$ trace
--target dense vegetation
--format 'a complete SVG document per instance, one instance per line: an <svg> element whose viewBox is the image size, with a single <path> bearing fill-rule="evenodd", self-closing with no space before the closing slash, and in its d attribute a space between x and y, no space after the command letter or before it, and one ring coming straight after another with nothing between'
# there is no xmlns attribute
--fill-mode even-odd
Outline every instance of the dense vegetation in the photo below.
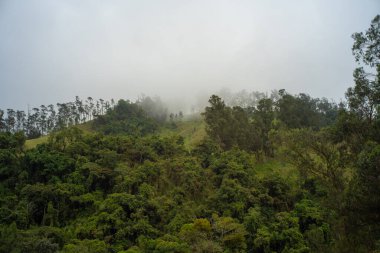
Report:
<svg viewBox="0 0 380 253"><path fill-rule="evenodd" d="M293 95L281 90L274 96L264 96L253 104L247 103L242 106L226 104L220 96L212 95L203 114L207 132L202 141L188 150L185 145L183 136L176 134L176 122L167 122L165 109L160 101L146 100L145 106L140 102L120 101L95 117L90 123L92 131L85 131L73 126L50 132L47 142L30 149L25 149L26 134L16 128L4 127L0 133L0 252L233 252L380 252L380 117L378 112L380 103L379 23L380 16L376 16L366 33L354 34L355 43L353 49L357 61L365 64L366 68L358 68L354 73L355 86L346 92L347 104L336 105L324 99L315 99L305 94ZM162 135L162 129L173 134ZM374 71L368 74L365 69Z"/></svg>
<svg viewBox="0 0 380 253"><path fill-rule="evenodd" d="M77 95L75 101L64 103L51 104L47 106L43 105L33 108L27 112L20 110L9 109L4 110L0 109L0 131L13 133L23 131L28 139L39 138L40 136L72 126L87 122L95 119L99 120L103 119L104 114L114 108L115 102L112 98L110 102L103 99L95 100L90 97L83 101ZM149 116L160 122L166 121L167 116L167 110L162 102L158 97L152 98L142 95L132 106L138 106ZM135 120L140 120L138 116L142 116L142 112L136 112L141 114L132 115ZM124 101L122 102L131 104L130 101ZM130 115L117 116L120 117L125 117ZM119 112L115 111L114 114Z"/></svg>

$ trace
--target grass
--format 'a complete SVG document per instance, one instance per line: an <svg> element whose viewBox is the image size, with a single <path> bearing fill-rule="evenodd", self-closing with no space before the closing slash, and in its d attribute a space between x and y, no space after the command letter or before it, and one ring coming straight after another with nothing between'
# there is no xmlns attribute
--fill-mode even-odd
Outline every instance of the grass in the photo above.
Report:
<svg viewBox="0 0 380 253"><path fill-rule="evenodd" d="M255 172L256 170L258 178L263 178L269 176L273 174L277 174L282 178L286 180L291 186L293 189L298 186L299 173L296 167L293 166L293 165L275 158L273 159L267 160L262 162L258 162L255 167Z"/></svg>
<svg viewBox="0 0 380 253"><path fill-rule="evenodd" d="M38 138L26 140L25 144L24 146L26 150L34 148L39 144L42 144L47 142L49 137L49 135L45 135ZM87 122L74 126L76 127L83 131L84 134L90 133L93 132L93 131L91 127L91 122Z"/></svg>
<svg viewBox="0 0 380 253"><path fill-rule="evenodd" d="M169 136L176 134L182 136L184 139L184 144L185 148L189 150L190 149L194 147L201 142L206 135L205 126L205 124L203 120L199 119L185 119L182 121L175 122L176 126L176 128L172 128L166 127L161 128L159 132L159 135L164 137Z"/></svg>
<svg viewBox="0 0 380 253"><path fill-rule="evenodd" d="M42 136L38 138L26 140L25 144L24 146L26 150L31 149L35 147L39 144L46 143L48 141L48 137L49 137L47 134L46 136Z"/></svg>
<svg viewBox="0 0 380 253"><path fill-rule="evenodd" d="M199 144L206 135L205 124L203 120L198 118L191 118L187 119L180 121L175 122L176 127L174 128L167 127L162 127L158 133L162 137L169 136L176 134L182 136L184 139L184 144L185 148L189 150ZM39 144L45 143L48 141L49 135L45 135L47 136L42 136L38 138L26 140L25 145L25 149L31 149L35 147ZM91 122L88 122L74 126L83 131L84 135L95 131L91 127Z"/></svg>
<svg viewBox="0 0 380 253"><path fill-rule="evenodd" d="M95 132L94 131L92 128L92 121L88 121L90 122L81 123L83 124L75 125L75 127L76 127L83 131L84 134L91 133Z"/></svg>

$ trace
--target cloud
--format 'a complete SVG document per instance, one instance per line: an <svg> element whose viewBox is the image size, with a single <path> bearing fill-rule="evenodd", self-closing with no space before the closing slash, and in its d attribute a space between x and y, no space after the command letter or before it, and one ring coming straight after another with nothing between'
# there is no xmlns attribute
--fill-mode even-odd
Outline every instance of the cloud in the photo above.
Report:
<svg viewBox="0 0 380 253"><path fill-rule="evenodd" d="M352 43L350 36L353 32L365 30L380 6L377 1L285 1L167 1L47 1L39 0L23 1L5 0L0 5L0 107L25 108L28 103L35 105L71 100L76 95L108 98L135 98L142 93L186 100L202 91L210 93L223 87L262 91L284 88L292 92L305 92L315 96L324 96L338 100L352 83L352 71L355 65L350 50Z"/></svg>

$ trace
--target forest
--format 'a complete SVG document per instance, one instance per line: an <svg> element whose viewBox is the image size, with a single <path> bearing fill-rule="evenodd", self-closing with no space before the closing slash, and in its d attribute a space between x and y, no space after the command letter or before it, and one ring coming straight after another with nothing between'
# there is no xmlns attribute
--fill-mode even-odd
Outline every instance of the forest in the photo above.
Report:
<svg viewBox="0 0 380 253"><path fill-rule="evenodd" d="M234 100L218 95L211 95L208 104L201 114L187 114L180 111L170 113L159 98L144 97L134 102L127 100L112 101L95 100L90 97L83 101L78 97L72 102L54 105L42 106L27 112L9 109L0 112L0 252L9 253L21 252L104 253L224 252L228 253L249 252L267 253L272 252L380 252L380 16L376 15L366 31L353 34L353 54L358 65L353 74L353 85L345 94L347 100L338 104L323 98L314 98L304 93L292 94L282 89L270 96L255 92L253 101L237 93ZM43 137L47 139L38 145L25 145Z"/></svg>

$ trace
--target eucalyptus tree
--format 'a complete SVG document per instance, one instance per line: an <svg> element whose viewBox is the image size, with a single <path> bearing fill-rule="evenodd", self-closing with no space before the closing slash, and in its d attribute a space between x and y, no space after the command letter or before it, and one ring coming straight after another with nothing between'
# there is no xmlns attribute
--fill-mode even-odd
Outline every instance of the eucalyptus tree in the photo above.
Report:
<svg viewBox="0 0 380 253"><path fill-rule="evenodd" d="M99 99L100 107L100 115L103 115L104 113L104 106L105 108L104 100L103 99Z"/></svg>
<svg viewBox="0 0 380 253"><path fill-rule="evenodd" d="M362 119L370 124L378 117L378 113L380 102L380 15L377 15L372 21L370 27L366 32L354 33L352 36L355 42L352 48L352 51L356 61L360 64L365 65L355 69L354 74L355 87L347 89L346 95L349 104L350 110L358 115Z"/></svg>
<svg viewBox="0 0 380 253"><path fill-rule="evenodd" d="M355 59L360 66L354 70L353 76L355 85L347 90L346 95L348 103L348 108L342 108L336 125L334 131L334 135L337 142L346 142L353 153L358 154L362 151L362 146L369 140L380 142L380 119L379 115L380 105L380 15L377 15L372 21L369 29L364 33L362 32L353 34L354 43L352 50Z"/></svg>
<svg viewBox="0 0 380 253"><path fill-rule="evenodd" d="M88 97L86 101L86 104L85 108L86 108L87 119L90 120L92 119L94 106L93 98L92 97Z"/></svg>
<svg viewBox="0 0 380 253"><path fill-rule="evenodd" d="M48 108L49 116L47 120L47 126L48 132L52 131L55 127L56 123L56 112L53 104L49 104L51 105L48 105Z"/></svg>
<svg viewBox="0 0 380 253"><path fill-rule="evenodd" d="M77 111L79 115L79 122L81 123L85 122L85 109L84 109L82 100L80 100L79 96L76 96L75 99L75 103L77 110Z"/></svg>
<svg viewBox="0 0 380 253"><path fill-rule="evenodd" d="M104 106L105 110L104 114L108 112L111 107L110 102L108 101L106 101Z"/></svg>
<svg viewBox="0 0 380 253"><path fill-rule="evenodd" d="M4 116L4 111L0 109L0 132L5 130L6 128Z"/></svg>
<svg viewBox="0 0 380 253"><path fill-rule="evenodd" d="M45 105L41 105L40 108L40 125L41 133L43 134L47 134L48 131L47 126L48 110L48 109Z"/></svg>
<svg viewBox="0 0 380 253"><path fill-rule="evenodd" d="M24 111L21 111L17 110L16 113L16 117L17 121L16 126L17 131L21 131L21 130L25 131L26 125L26 115Z"/></svg>
<svg viewBox="0 0 380 253"><path fill-rule="evenodd" d="M57 115L57 119L55 128L59 129L65 127L66 125L65 110L66 112L66 104L57 103L57 108L58 110Z"/></svg>
<svg viewBox="0 0 380 253"><path fill-rule="evenodd" d="M14 132L15 131L16 117L16 112L12 109L7 109L7 119L6 117L7 130L10 131Z"/></svg>
<svg viewBox="0 0 380 253"><path fill-rule="evenodd" d="M84 103L77 95L74 102L61 103L57 103L56 107L52 104L47 106L43 105L34 108L26 114L24 111L8 109L6 111L0 110L0 131L8 131L13 132L20 131L24 131L28 138L34 138L43 135L49 134L51 131L83 123L105 114L114 108L114 101L109 102L103 99L95 100L91 97L88 97Z"/></svg>

